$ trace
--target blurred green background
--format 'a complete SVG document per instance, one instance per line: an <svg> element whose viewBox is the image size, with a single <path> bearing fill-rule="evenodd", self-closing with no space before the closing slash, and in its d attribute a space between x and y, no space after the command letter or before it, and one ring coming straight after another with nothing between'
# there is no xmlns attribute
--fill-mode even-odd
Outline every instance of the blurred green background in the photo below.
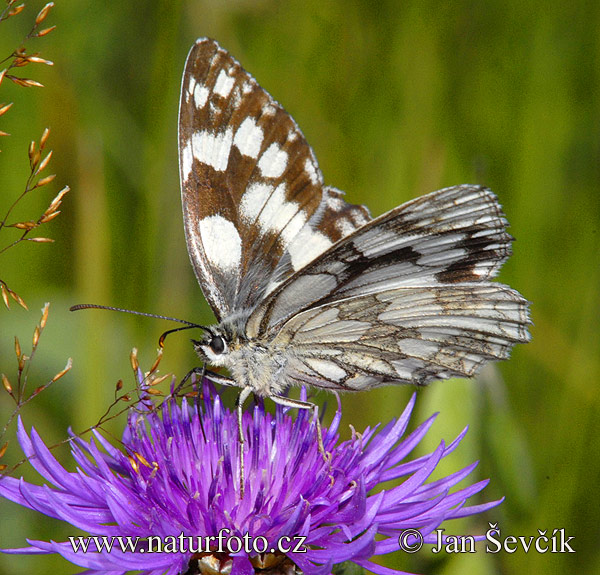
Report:
<svg viewBox="0 0 600 575"><path fill-rule="evenodd" d="M476 503L505 496L504 504L483 516L445 526L448 533L485 532L488 521L499 523L503 535L533 535L563 527L573 539L574 554L505 553L434 556L426 549L411 557L400 553L381 560L390 567L436 574L600 573L599 311L600 307L600 3L583 1L509 2L229 1L59 1L46 21L58 29L27 46L55 63L54 67L30 66L22 74L43 82L45 88L20 88L5 80L0 87L0 101L16 103L0 121L0 129L13 134L0 140L0 213L4 213L23 188L28 172L27 145L49 125L56 183L29 195L16 212L23 220L37 217L63 185L71 185L61 216L41 230L56 244L22 244L0 256L0 277L26 300L31 311L0 308L0 371L15 379L13 336L18 335L26 352L43 302L51 301L50 318L29 375L31 389L46 382L73 357L73 371L21 411L27 425L35 425L49 443L64 439L68 425L78 431L96 422L110 402L119 377L132 386L129 350L136 345L143 368L152 365L159 333L172 326L161 321L99 311L68 313L70 304L91 302L159 313L205 323L212 320L188 261L181 220L176 141L179 82L187 51L198 36L214 36L293 114L315 151L327 183L347 191L348 201L367 204L374 216L418 195L458 183L484 183L498 193L518 242L500 277L532 301L533 342L515 349L509 362L486 369L478 380L434 384L419 393L415 423L440 410L427 447L452 438L468 423L471 431L443 469L449 472L478 459L477 477L492 480ZM64 540L74 530L0 500L0 547L25 546L25 538ZM345 421L360 429L400 414L412 390L387 388L343 398ZM59 558L0 556L0 574L74 573L80 570ZM44 2L30 1L22 14L0 24L0 59L18 46ZM183 376L197 361L185 334L170 337L161 370ZM11 406L7 395L0 396L1 422L7 421ZM20 457L13 441L5 457L9 464ZM0 233L0 247L13 239L10 229ZM24 464L16 473L35 479ZM56 452L67 463L66 448ZM124 421L111 425L117 434Z"/></svg>

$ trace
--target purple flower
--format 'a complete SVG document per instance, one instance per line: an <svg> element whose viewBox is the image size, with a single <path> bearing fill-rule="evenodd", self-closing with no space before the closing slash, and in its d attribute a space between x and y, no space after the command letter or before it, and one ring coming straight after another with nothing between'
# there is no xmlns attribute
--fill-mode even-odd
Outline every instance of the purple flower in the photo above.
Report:
<svg viewBox="0 0 600 575"><path fill-rule="evenodd" d="M136 569L147 575L221 572L250 575L258 568L275 565L275 572L327 575L335 564L351 561L381 575L400 573L371 563L371 557L399 550L399 536L409 529L418 529L426 543L435 543L435 530L444 520L476 514L497 505L499 501L468 507L464 502L485 487L487 480L450 493L451 489L473 471L476 463L442 479L426 483L440 460L454 450L467 431L465 429L448 447L442 442L432 453L412 460L405 460L432 425L435 415L403 438L415 400L414 395L401 416L381 429L370 428L346 441L338 443L339 407L331 426L323 431L324 446L330 456L326 460L318 450L314 418L306 411L299 411L294 419L280 406L272 416L260 404L244 414L246 482L244 499L239 498L238 440L236 414L223 407L219 396L207 385L198 406L168 401L161 409L130 412L121 451L107 442L98 432L90 442L75 437L71 451L79 469L69 473L57 462L34 429L28 435L20 421L18 435L25 456L50 485L37 486L9 476L0 480L0 495L46 515L63 520L92 535L107 537L88 540L88 553L73 549L78 537L66 542L28 540L29 548L5 550L10 553L59 553L72 563L102 573L114 575ZM401 484L371 493L380 485L403 477ZM284 535L287 552L270 554ZM112 551L98 548L114 536ZM163 551L157 551L158 542L150 536L162 537ZM248 548L237 549L245 538ZM292 549L296 543L304 549Z"/></svg>

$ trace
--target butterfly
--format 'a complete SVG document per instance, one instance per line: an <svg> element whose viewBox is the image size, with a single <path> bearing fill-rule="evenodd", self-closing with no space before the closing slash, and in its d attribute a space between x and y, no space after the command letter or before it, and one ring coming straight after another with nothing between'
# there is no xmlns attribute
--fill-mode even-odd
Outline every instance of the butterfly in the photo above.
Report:
<svg viewBox="0 0 600 575"><path fill-rule="evenodd" d="M325 184L314 153L294 120L227 51L210 39L199 39L189 51L182 82L179 115L179 162L184 226L188 252L198 282L219 323L206 328L201 340L193 340L195 351L208 365L227 368L231 376L209 372L213 381L241 388L237 404L241 432L242 405L251 393L287 406L313 408L313 404L283 395L292 384L342 391L368 390L386 384L426 384L432 380L473 376L487 362L508 358L512 346L530 340L528 302L513 288L491 281L511 252L512 237L506 232L507 221L494 193L479 185L457 185L414 199L374 219L365 207L347 203L342 192Z"/></svg>

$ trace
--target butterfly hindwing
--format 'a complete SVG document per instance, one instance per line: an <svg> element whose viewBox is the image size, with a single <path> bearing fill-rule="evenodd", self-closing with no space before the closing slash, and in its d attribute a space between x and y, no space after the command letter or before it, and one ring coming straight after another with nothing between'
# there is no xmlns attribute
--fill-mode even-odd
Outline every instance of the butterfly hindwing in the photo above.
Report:
<svg viewBox="0 0 600 575"><path fill-rule="evenodd" d="M368 295L356 296L309 309L296 315L286 323L275 338L274 343L293 347L294 353L286 373L291 383L308 384L316 386L352 390L367 389L387 382L425 384L434 379L473 376L484 362L506 359L514 344L529 341L527 301L514 290L499 283L484 282L428 287L401 287Z"/></svg>

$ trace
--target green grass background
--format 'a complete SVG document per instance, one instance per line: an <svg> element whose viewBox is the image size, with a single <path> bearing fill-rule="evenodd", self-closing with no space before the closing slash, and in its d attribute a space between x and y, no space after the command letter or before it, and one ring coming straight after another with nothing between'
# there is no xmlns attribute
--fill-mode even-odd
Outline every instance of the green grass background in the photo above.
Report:
<svg viewBox="0 0 600 575"><path fill-rule="evenodd" d="M0 87L0 102L16 102L0 124L12 137L0 139L0 206L2 213L21 191L28 173L27 144L50 125L56 183L29 196L17 210L23 219L36 218L63 184L72 186L61 215L42 232L56 239L56 244L24 244L0 256L0 276L28 302L31 311L0 309L0 370L14 380L13 335L18 335L26 349L44 301L51 301L50 319L29 375L31 388L46 382L73 357L72 372L21 412L28 425L35 425L50 443L63 439L68 425L80 430L94 423L110 402L117 379L132 385L129 350L136 345L143 366L150 367L164 322L99 311L68 313L69 305L86 302L116 305L204 322L212 320L189 264L181 224L176 141L178 94L185 55L196 37L217 38L295 118L313 147L327 182L346 191L349 202L367 204L375 216L415 196L458 183L485 183L499 195L517 241L500 277L532 301L533 342L515 350L510 361L484 371L479 380L436 383L419 393L415 422L440 411L426 447L451 439L468 423L471 431L444 467L446 473L479 459L475 476L492 480L476 503L505 496L504 504L483 516L448 525L447 532L485 532L488 521L499 523L503 535L533 535L563 527L571 537L576 554L503 553L433 556L427 549L411 557L400 553L382 560L391 567L436 574L600 573L599 535L600 431L599 405L600 201L600 4L583 0L451 2L251 1L58 1L47 21L58 29L28 46L56 63L54 67L30 66L22 73L46 84L43 89L19 88L6 81ZM24 546L25 537L62 540L74 530L4 501L0 502L0 547ZM400 414L412 390L387 388L343 398L345 421L360 429ZM0 556L0 574L79 572L60 558ZM0 58L17 46L43 3L31 0L24 13L0 25ZM162 369L182 376L197 363L186 334L169 338ZM10 398L0 395L1 422L8 418ZM20 455L13 441L5 457L9 463ZM0 234L0 247L13 238L7 229ZM36 478L24 465L16 473ZM66 448L56 454L68 463Z"/></svg>

